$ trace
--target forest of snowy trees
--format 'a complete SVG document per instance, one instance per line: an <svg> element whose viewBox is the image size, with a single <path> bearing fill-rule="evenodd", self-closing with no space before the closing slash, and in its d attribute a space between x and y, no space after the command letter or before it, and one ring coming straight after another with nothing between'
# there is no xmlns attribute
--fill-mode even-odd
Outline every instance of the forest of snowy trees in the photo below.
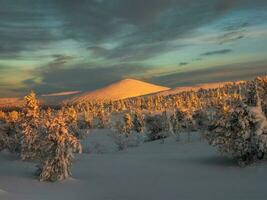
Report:
<svg viewBox="0 0 267 200"><path fill-rule="evenodd" d="M65 179L71 175L70 169L75 153L81 153L81 146L80 141L84 136L84 130L107 128L113 130L113 138L118 146L118 150L122 150L130 146L136 146L141 142L147 142L160 139L164 144L164 139L174 135L179 142L181 134L187 134L188 142L190 142L190 132L196 131L212 145L218 148L219 152L232 157L242 167L262 159L267 152L267 77L258 77L254 80L228 84L220 88L185 92L163 96L155 94L115 101L101 102L83 102L73 105L65 105L58 109L45 108L41 107L34 92L25 97L25 105L22 109L10 111L0 111L0 151L5 149L20 156L22 160L38 163L36 174L41 181L57 181Z"/></svg>

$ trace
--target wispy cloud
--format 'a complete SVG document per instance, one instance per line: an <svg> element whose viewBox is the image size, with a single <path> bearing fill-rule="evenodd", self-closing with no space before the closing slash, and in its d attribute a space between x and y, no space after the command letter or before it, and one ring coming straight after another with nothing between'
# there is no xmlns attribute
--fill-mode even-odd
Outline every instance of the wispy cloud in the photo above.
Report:
<svg viewBox="0 0 267 200"><path fill-rule="evenodd" d="M55 59L48 64L50 65L59 66L64 64L67 63L67 62L72 60L76 58L73 56L59 54L55 54L51 56Z"/></svg>
<svg viewBox="0 0 267 200"><path fill-rule="evenodd" d="M227 54L232 52L232 49L221 49L223 50L219 50L206 52L200 55L205 56L210 56Z"/></svg>
<svg viewBox="0 0 267 200"><path fill-rule="evenodd" d="M181 62L180 61L179 66L184 66L189 64L186 62Z"/></svg>

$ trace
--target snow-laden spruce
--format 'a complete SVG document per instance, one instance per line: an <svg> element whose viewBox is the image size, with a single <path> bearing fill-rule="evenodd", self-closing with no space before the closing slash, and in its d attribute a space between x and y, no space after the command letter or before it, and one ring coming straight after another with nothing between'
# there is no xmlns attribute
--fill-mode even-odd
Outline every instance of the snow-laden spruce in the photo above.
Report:
<svg viewBox="0 0 267 200"><path fill-rule="evenodd" d="M22 145L21 158L24 160L31 160L39 162L37 173L41 181L56 181L68 178L71 174L70 169L73 158L73 153L81 152L81 146L79 141L66 125L66 121L70 122L75 116L74 112L67 113L61 110L53 112L49 109L45 111L41 112L38 102L34 93L32 93L25 97L26 103L22 125Z"/></svg>
<svg viewBox="0 0 267 200"><path fill-rule="evenodd" d="M246 103L241 101L237 102L233 105L226 107L222 107L215 122L211 123L205 136L211 145L217 146L220 152L232 155L238 162L242 166L252 163L258 159L263 159L265 153L267 153L267 121L264 113L262 110L262 105L256 87L250 90L246 99Z"/></svg>

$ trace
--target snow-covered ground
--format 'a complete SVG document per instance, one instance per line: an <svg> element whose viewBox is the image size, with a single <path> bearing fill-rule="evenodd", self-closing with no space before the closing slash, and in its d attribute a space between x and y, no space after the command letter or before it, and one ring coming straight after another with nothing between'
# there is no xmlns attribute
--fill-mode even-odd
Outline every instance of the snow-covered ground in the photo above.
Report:
<svg viewBox="0 0 267 200"><path fill-rule="evenodd" d="M262 162L245 168L240 168L230 159L219 155L214 148L211 147L204 142L195 137L191 143L182 142L178 143L172 138L166 139L163 145L161 141L156 141L143 144L139 147L133 148L118 152L110 137L106 135L105 131L94 131L83 143L86 149L91 144L95 144L96 148L92 147L83 154L76 156L76 160L73 167L73 178L60 183L42 183L35 179L33 174L35 170L34 164L20 161L15 156L5 152L0 153L0 199L21 200L123 200L189 200L193 199L200 200L240 200L267 200L266 182L267 174L267 163Z"/></svg>

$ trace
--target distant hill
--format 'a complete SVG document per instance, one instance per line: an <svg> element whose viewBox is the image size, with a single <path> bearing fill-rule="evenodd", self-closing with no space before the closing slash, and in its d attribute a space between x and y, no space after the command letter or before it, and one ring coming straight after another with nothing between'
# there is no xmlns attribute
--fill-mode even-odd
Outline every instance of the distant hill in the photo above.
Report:
<svg viewBox="0 0 267 200"><path fill-rule="evenodd" d="M0 109L3 108L7 108L22 107L24 104L24 102L22 98L0 98Z"/></svg>
<svg viewBox="0 0 267 200"><path fill-rule="evenodd" d="M67 91L65 92L54 93L48 94L43 94L38 97L41 103L41 104L49 106L53 105L54 106L60 105L63 102L73 98L75 96L80 94L82 92L78 91Z"/></svg>
<svg viewBox="0 0 267 200"><path fill-rule="evenodd" d="M39 101L41 105L50 106L58 106L62 104L62 102L68 99L70 99L76 95L80 93L80 91L65 91L67 92L63 92L47 94L37 95ZM13 98L0 98L0 109L3 108L16 108L16 107L20 108L24 106L25 102L23 98L24 97L19 98L15 98L15 97Z"/></svg>
<svg viewBox="0 0 267 200"><path fill-rule="evenodd" d="M98 89L94 91L85 93L77 96L73 98L69 101L66 103L79 103L89 101L99 100L103 101L110 100L118 100L133 97L145 95L159 92L169 90L170 88L160 86L133 79L124 79L100 89Z"/></svg>
<svg viewBox="0 0 267 200"><path fill-rule="evenodd" d="M228 84L232 84L235 82L217 82L215 83L208 83L200 84L192 86L183 86L177 87L173 89L171 89L167 91L160 92L159 95L168 96L166 95L176 94L181 92L192 91L197 91L201 89L213 89L222 87ZM241 81L237 82L235 83L240 83Z"/></svg>

